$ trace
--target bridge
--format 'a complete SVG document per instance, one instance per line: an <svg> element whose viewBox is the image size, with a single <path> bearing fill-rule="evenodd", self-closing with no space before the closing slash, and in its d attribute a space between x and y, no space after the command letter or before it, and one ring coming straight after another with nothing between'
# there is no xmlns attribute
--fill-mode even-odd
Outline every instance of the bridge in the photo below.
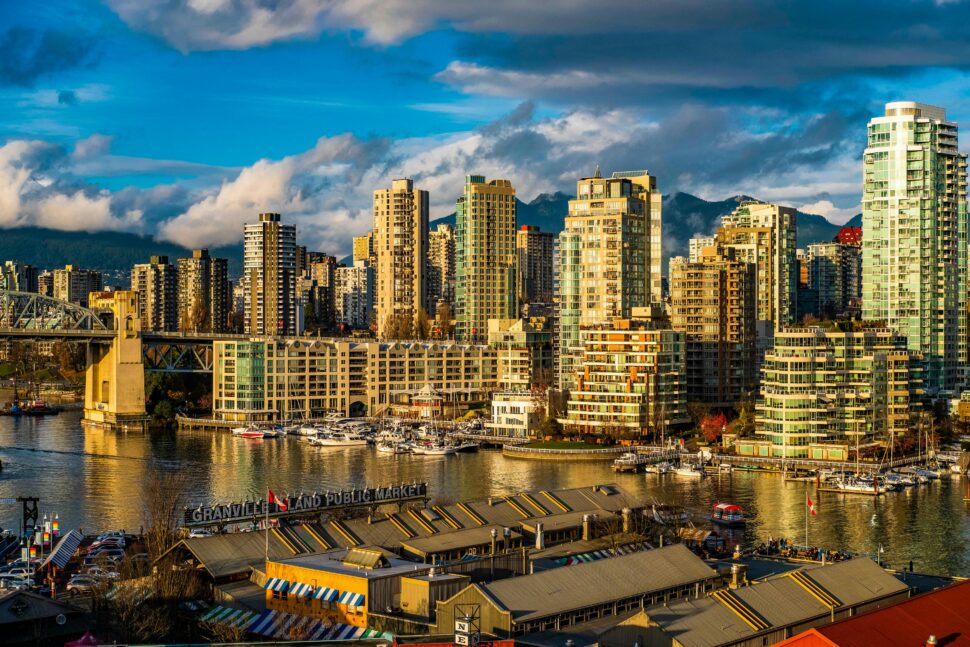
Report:
<svg viewBox="0 0 970 647"><path fill-rule="evenodd" d="M142 332L138 315L138 293L131 291L91 294L92 308L87 308L34 293L0 290L0 341L61 341L86 344L86 356L84 420L87 426L127 429L132 428L143 429L146 425L144 375L146 371L186 373L211 373L213 368L213 341L217 339L247 338L243 335L203 333Z"/></svg>

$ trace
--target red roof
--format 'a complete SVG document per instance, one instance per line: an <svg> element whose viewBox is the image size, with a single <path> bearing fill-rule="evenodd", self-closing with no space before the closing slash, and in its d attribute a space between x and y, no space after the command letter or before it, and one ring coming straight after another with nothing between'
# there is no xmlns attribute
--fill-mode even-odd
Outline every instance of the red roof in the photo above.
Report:
<svg viewBox="0 0 970 647"><path fill-rule="evenodd" d="M842 227L838 232L836 236L836 241L843 244L852 245L861 245L863 233L861 227Z"/></svg>
<svg viewBox="0 0 970 647"><path fill-rule="evenodd" d="M900 603L825 626L816 628L816 632L838 647L870 647L875 644L884 647L902 646L913 647L922 647L931 635L935 636L939 647L955 647L970 646L970 581L965 581L917 596ZM801 642L792 639L781 644L790 645L821 645L821 641L813 642L804 634L798 635L807 639Z"/></svg>
<svg viewBox="0 0 970 647"><path fill-rule="evenodd" d="M723 503L718 503L714 505L714 509L724 510L729 511L742 511L741 507L733 504Z"/></svg>

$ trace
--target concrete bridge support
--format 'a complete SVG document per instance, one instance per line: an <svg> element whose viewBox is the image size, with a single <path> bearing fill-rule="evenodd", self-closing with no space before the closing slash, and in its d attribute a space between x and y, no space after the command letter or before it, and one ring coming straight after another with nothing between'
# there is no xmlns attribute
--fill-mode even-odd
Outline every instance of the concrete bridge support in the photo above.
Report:
<svg viewBox="0 0 970 647"><path fill-rule="evenodd" d="M88 343L83 426L87 428L144 431L147 427L148 419L145 408L145 384L137 300L138 294L132 291L116 291L98 305L112 309L115 326L115 336L110 345Z"/></svg>

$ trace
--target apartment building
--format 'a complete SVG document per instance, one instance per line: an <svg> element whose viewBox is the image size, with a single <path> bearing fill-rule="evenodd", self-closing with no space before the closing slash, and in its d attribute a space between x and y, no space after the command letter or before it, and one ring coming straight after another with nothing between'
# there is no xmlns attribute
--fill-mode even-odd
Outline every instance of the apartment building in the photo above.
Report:
<svg viewBox="0 0 970 647"><path fill-rule="evenodd" d="M295 335L300 333L300 316L296 295L296 226L283 224L278 213L261 213L257 223L247 223L244 228L244 329L247 334L260 335Z"/></svg>
<svg viewBox="0 0 970 647"><path fill-rule="evenodd" d="M517 274L517 287L519 299L523 303L551 303L553 294L553 256L555 236L550 232L542 232L538 226L522 225L516 232Z"/></svg>
<svg viewBox="0 0 970 647"><path fill-rule="evenodd" d="M88 306L88 293L103 291L103 280L102 273L97 271L78 268L73 265L67 265L62 269L55 269L53 273L52 292L53 298L71 302L84 307Z"/></svg>
<svg viewBox="0 0 970 647"><path fill-rule="evenodd" d="M352 267L337 267L334 271L334 314L337 325L352 329L365 329L369 327L373 316L374 298L374 273L367 261L355 261Z"/></svg>
<svg viewBox="0 0 970 647"><path fill-rule="evenodd" d="M190 258L178 258L177 263L177 284L178 330L190 332L229 332L231 328L232 303L231 298L227 259L211 257L207 249L195 249Z"/></svg>

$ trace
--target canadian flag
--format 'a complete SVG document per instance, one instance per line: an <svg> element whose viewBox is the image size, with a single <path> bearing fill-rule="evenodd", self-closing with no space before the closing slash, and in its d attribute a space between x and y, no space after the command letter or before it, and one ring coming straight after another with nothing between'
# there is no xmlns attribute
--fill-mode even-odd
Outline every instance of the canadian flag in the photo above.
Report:
<svg viewBox="0 0 970 647"><path fill-rule="evenodd" d="M815 506L809 495L807 495L807 505L812 516L816 516L817 515L816 511Z"/></svg>
<svg viewBox="0 0 970 647"><path fill-rule="evenodd" d="M271 504L275 503L279 511L286 511L288 508L286 501L277 497L272 490L268 490L268 503Z"/></svg>

